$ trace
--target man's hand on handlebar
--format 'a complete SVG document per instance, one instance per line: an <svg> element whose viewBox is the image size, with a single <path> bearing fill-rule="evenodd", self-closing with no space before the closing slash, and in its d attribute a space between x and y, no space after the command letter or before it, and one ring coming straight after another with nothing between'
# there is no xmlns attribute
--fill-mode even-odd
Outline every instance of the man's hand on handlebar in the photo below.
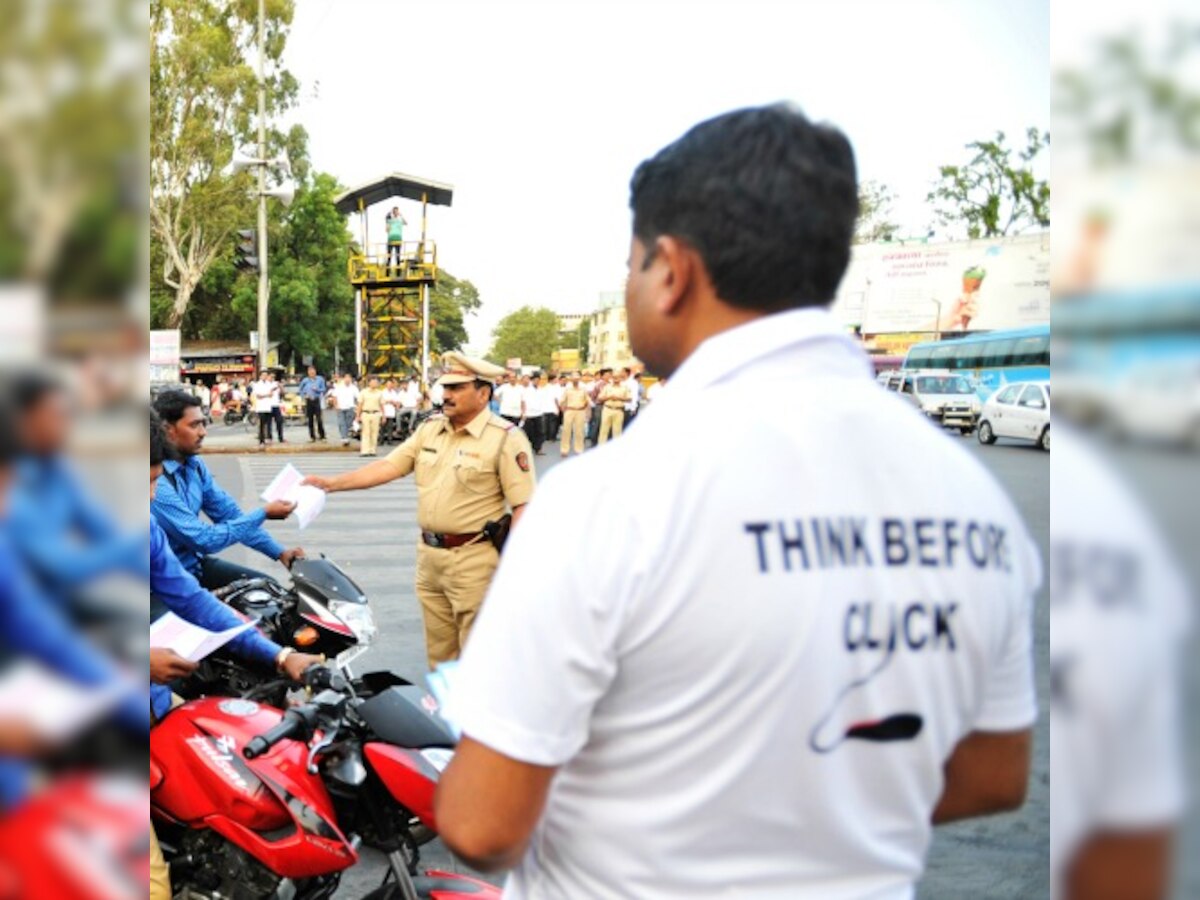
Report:
<svg viewBox="0 0 1200 900"><path fill-rule="evenodd" d="M307 558L305 552L301 547L298 547L286 550L279 556L279 560L287 569L291 570L294 560Z"/></svg>
<svg viewBox="0 0 1200 900"><path fill-rule="evenodd" d="M323 657L315 655L300 653L289 654L282 664L282 672L290 679L298 682L302 681L305 672L310 666L321 665L325 661Z"/></svg>

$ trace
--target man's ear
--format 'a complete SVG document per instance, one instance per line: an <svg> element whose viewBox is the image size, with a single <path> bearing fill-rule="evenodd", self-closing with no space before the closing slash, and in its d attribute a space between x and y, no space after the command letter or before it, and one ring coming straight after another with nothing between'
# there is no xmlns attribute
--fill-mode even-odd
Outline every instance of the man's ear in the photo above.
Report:
<svg viewBox="0 0 1200 900"><path fill-rule="evenodd" d="M663 235L655 239L655 256L650 266L659 270L656 274L657 279L655 305L658 312L664 315L675 315L681 310L684 300L692 290L697 273L695 252L685 243L677 238Z"/></svg>

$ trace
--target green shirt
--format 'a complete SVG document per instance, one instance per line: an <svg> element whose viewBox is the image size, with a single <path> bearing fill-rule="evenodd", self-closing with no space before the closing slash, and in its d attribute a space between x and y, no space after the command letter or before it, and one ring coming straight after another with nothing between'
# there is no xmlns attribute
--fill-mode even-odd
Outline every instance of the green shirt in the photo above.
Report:
<svg viewBox="0 0 1200 900"><path fill-rule="evenodd" d="M387 220L388 241L391 243L400 243L403 239L403 219L399 217L394 217Z"/></svg>

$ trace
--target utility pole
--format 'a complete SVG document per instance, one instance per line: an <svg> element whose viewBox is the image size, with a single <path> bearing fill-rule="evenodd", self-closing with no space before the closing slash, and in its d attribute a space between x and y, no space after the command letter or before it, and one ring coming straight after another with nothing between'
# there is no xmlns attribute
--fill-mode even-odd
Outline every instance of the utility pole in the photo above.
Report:
<svg viewBox="0 0 1200 900"><path fill-rule="evenodd" d="M268 331L268 298L269 292L266 187L266 163L260 163L258 167L258 247L259 277L257 303L259 370L267 368L269 342ZM258 158L266 161L266 102L265 79L265 0L258 0L258 27L257 32L258 58Z"/></svg>

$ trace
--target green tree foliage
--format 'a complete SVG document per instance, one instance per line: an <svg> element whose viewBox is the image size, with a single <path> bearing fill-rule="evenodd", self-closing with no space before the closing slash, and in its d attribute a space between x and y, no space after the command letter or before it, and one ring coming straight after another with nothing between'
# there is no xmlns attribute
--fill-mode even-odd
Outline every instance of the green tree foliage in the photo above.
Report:
<svg viewBox="0 0 1200 900"><path fill-rule="evenodd" d="M253 221L252 174L226 175L224 171L235 149L253 144L257 137L257 0L151 0L150 80L151 174L150 220L153 237L160 243L161 284L175 293L164 323L168 328L181 325L194 294L208 270L225 251L232 231ZM266 0L266 106L268 119L287 109L297 96L298 82L279 64L293 14L293 0ZM268 157L291 149L298 132L285 134L268 128Z"/></svg>
<svg viewBox="0 0 1200 900"><path fill-rule="evenodd" d="M579 328L578 348L581 355L581 364L586 364L590 362L589 357L590 353L589 348L590 343L591 317L587 316L583 320Z"/></svg>
<svg viewBox="0 0 1200 900"><path fill-rule="evenodd" d="M502 365L508 358L521 358L523 365L534 365L544 368L549 368L552 353L559 348L559 316L550 309L525 306L504 317L493 331L494 342L488 357Z"/></svg>
<svg viewBox="0 0 1200 900"><path fill-rule="evenodd" d="M1026 148L1016 151L1017 161L1013 161L1013 150L1006 145L1004 132L998 132L993 140L971 142L965 147L975 153L966 164L940 166L940 178L926 198L933 206L937 224L952 230L963 230L970 239L993 237L1019 233L1029 227L1048 228L1050 219L1050 188L1047 181L1034 178L1032 163L1041 152L1049 148L1050 134L1031 127L1026 131Z"/></svg>
<svg viewBox="0 0 1200 900"><path fill-rule="evenodd" d="M865 244L893 240L900 227L890 219L895 196L886 185L872 180L861 182L858 193L859 211L853 242L857 244Z"/></svg>
<svg viewBox="0 0 1200 900"><path fill-rule="evenodd" d="M447 351L461 350L468 338L464 317L475 313L481 306L478 289L468 280L457 278L444 270L440 270L436 285L431 289L429 298L430 320L430 352L432 357Z"/></svg>
<svg viewBox="0 0 1200 900"><path fill-rule="evenodd" d="M1151 44L1141 31L1122 33L1098 42L1085 67L1057 72L1054 88L1054 114L1063 123L1069 143L1081 142L1087 150L1093 164L1127 163L1155 149L1184 150L1194 154L1200 147L1200 94L1183 74L1195 63L1196 50L1200 43L1200 31L1177 20L1168 27L1162 41Z"/></svg>

